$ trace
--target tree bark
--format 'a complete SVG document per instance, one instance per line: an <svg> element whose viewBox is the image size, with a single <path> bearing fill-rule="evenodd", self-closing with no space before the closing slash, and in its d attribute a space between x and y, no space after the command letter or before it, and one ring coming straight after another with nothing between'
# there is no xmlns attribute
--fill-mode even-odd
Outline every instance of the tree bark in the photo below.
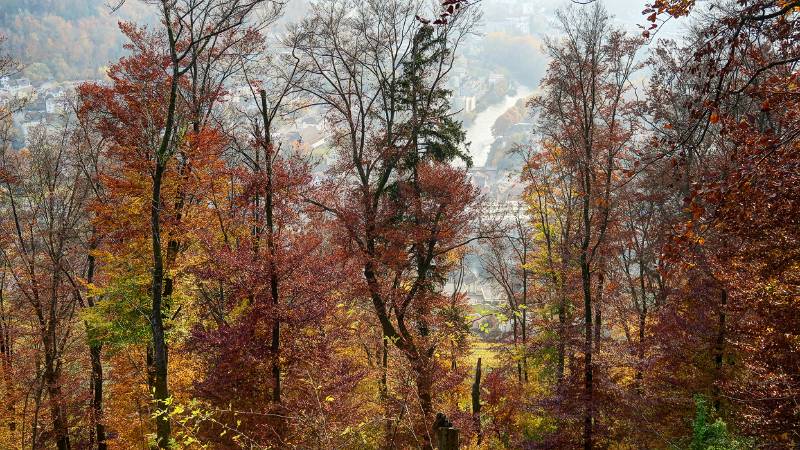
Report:
<svg viewBox="0 0 800 450"><path fill-rule="evenodd" d="M103 373L101 356L102 348L102 344L92 344L90 347L90 355L92 371L92 378L91 382L92 388L92 404L93 420L95 429L94 431L97 450L106 450L107 446L105 432L105 428L103 422Z"/></svg>
<svg viewBox="0 0 800 450"><path fill-rule="evenodd" d="M566 299L562 292L559 293L558 316L558 331L557 354L556 379L558 388L563 385L565 369L566 349Z"/></svg>
<svg viewBox="0 0 800 450"><path fill-rule="evenodd" d="M423 434L423 450L432 450L430 423L429 419L433 416L432 395L433 382L430 367L430 363L425 357L417 356L414 366L415 367L417 391L421 410L423 417L422 423L427 428ZM434 434L437 431L433 430Z"/></svg>
<svg viewBox="0 0 800 450"><path fill-rule="evenodd" d="M272 402L281 403L281 378L280 355L280 331L281 325L280 314L279 289L276 258L275 230L273 220L273 175L272 170L273 156L269 115L267 107L266 91L260 90L262 117L264 124L265 167L266 171L265 214L267 238L267 243L269 254L269 278L271 299L273 306L273 320L271 336L272 369L273 387Z"/></svg>
<svg viewBox="0 0 800 450"><path fill-rule="evenodd" d="M171 429L168 411L169 392L168 387L168 354L163 319L164 265L161 244L161 231L160 224L162 203L161 198L161 187L169 156L177 105L178 87L180 75L177 56L177 43L172 28L169 6L165 3L163 9L169 42L172 65L172 77L170 83L170 90L163 135L155 156L155 166L152 179L151 218L151 239L153 262L152 284L151 288L152 306L150 321L153 341L153 388L155 405L159 412L156 418L156 445L163 449L169 448ZM172 283L170 278L169 286L171 295Z"/></svg>
<svg viewBox="0 0 800 450"><path fill-rule="evenodd" d="M513 310L513 334L514 348L518 358L520 354L519 338L519 334L520 324L517 315L517 310L515 307ZM517 373L518 381L521 382L523 381L523 376L522 359L520 358L517 362Z"/></svg>
<svg viewBox="0 0 800 450"><path fill-rule="evenodd" d="M645 350L646 324L646 319L648 311L646 300L646 294L644 276L645 278L644 263L641 256L639 261L640 271L640 290L641 294L640 298L639 315L639 338L638 359L637 370L635 375L635 379L637 384L637 393L641 396L643 392L643 378Z"/></svg>
<svg viewBox="0 0 800 450"><path fill-rule="evenodd" d="M719 412L721 405L720 384L723 378L724 352L726 333L726 307L728 298L728 294L727 290L723 288L721 292L718 319L718 331L715 344L715 354L714 358L715 368L715 380L713 388L713 402L715 410Z"/></svg>
<svg viewBox="0 0 800 450"><path fill-rule="evenodd" d="M153 178L151 220L152 247L153 257L153 270L151 294L152 298L152 307L150 320L153 343L152 359L153 363L153 386L155 406L159 410L156 419L156 441L159 448L168 449L171 431L168 410L168 354L163 321L162 301L164 274L163 261L161 249L160 217L161 201L161 187L163 175L165 168L162 162L157 161Z"/></svg>
<svg viewBox="0 0 800 450"><path fill-rule="evenodd" d="M604 261L601 260L598 278L597 294L596 295L597 300L594 304L595 313L594 324L594 349L595 353L599 353L602 334L602 309L603 293L605 278L605 266Z"/></svg>
<svg viewBox="0 0 800 450"><path fill-rule="evenodd" d="M90 340L89 344L91 368L91 385L92 397L91 401L92 415L92 421L94 425L94 430L92 438L96 446L97 450L106 450L107 446L103 421L103 384L102 351L102 343L92 341L92 331L87 322L86 327L87 334ZM89 254L87 258L87 272L86 281L90 284L94 282L95 268L95 256L92 254L96 248L94 237L93 235L89 247ZM94 296L87 296L87 307L95 307Z"/></svg>
<svg viewBox="0 0 800 450"><path fill-rule="evenodd" d="M60 370L56 367L58 363L54 359L54 355L46 355L45 365L44 380L47 387L47 391L49 400L50 412L56 444L58 450L68 450L71 448L66 419L63 406L63 396L60 384Z"/></svg>
<svg viewBox="0 0 800 450"><path fill-rule="evenodd" d="M521 321L522 345L522 357L523 379L526 383L528 381L527 358L527 320L528 276L528 272L525 266L527 263L527 244L524 243L523 254L523 291Z"/></svg>
<svg viewBox="0 0 800 450"><path fill-rule="evenodd" d="M47 390L52 424L58 450L69 450L71 446L68 431L67 420L64 405L63 393L61 387L61 353L58 348L57 323L57 303L58 293L56 287L60 285L61 281L60 261L56 261L54 273L52 275L50 290L50 302L48 310L48 319L43 330L44 335L42 341L44 345L45 357L45 363L43 377Z"/></svg>
<svg viewBox="0 0 800 450"><path fill-rule="evenodd" d="M13 364L13 349L9 327L5 315L0 318L0 358L2 358L3 383L5 389L4 404L7 420L7 427L10 434L13 434L16 430L13 373L12 375ZM5 306L3 302L3 294L2 290L4 286L0 285L0 307L3 307L2 312L5 313Z"/></svg>
<svg viewBox="0 0 800 450"><path fill-rule="evenodd" d="M584 399L585 407L583 437L584 450L593 450L593 429L594 415L593 392L593 367L592 358L593 348L592 344L593 338L593 328L591 286L591 275L589 263L589 251L591 236L590 200L591 192L591 184L589 163L591 155L587 150L587 158L583 170L584 186L582 212L583 217L583 238L581 246L580 264L581 268L585 318L584 365Z"/></svg>
<svg viewBox="0 0 800 450"><path fill-rule="evenodd" d="M481 358L478 358L476 367L475 380L472 386L471 396L472 400L472 405L473 421L477 435L477 444L480 446L482 442L483 436L481 425L480 412L481 408L480 397L481 371Z"/></svg>
<svg viewBox="0 0 800 450"><path fill-rule="evenodd" d="M63 395L60 384L61 380L60 366L57 354L57 339L55 325L55 320L53 316L55 307L51 306L51 319L44 331L45 335L43 339L45 354L43 380L48 394L50 414L53 428L53 433L55 437L58 450L70 450L70 443L67 424L63 404Z"/></svg>

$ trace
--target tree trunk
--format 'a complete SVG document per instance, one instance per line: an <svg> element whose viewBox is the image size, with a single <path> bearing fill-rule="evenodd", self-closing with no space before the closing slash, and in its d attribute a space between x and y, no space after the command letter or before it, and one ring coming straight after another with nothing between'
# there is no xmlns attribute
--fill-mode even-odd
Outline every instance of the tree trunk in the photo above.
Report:
<svg viewBox="0 0 800 450"><path fill-rule="evenodd" d="M601 260L600 264L600 268L598 276L598 287L596 296L597 300L594 304L594 308L595 312L594 316L594 352L599 353L602 334L602 310L603 292L605 277L605 266L604 261Z"/></svg>
<svg viewBox="0 0 800 450"><path fill-rule="evenodd" d="M527 289L527 269L523 267L523 290L521 322L522 344L522 357L523 379L526 383L528 381L527 358L527 296L528 298ZM523 254L523 266L527 263L527 247L525 247Z"/></svg>
<svg viewBox="0 0 800 450"><path fill-rule="evenodd" d="M643 391L643 368L645 353L645 328L647 311L646 306L643 302L639 317L639 335L638 362L635 377L637 388L638 395L642 395Z"/></svg>
<svg viewBox="0 0 800 450"><path fill-rule="evenodd" d="M715 379L713 389L713 404L716 411L720 411L721 403L720 386L723 376L722 372L724 363L724 350L726 335L726 309L728 293L724 287L721 292L718 319L718 331L715 344L715 354L714 358L715 368Z"/></svg>
<svg viewBox="0 0 800 450"><path fill-rule="evenodd" d="M164 126L164 133L161 137L159 147L154 155L155 165L152 177L151 220L151 238L153 265L151 292L152 301L150 322L152 335L153 387L155 405L158 411L156 418L156 445L163 449L169 448L171 430L169 418L168 363L168 352L163 321L164 265L161 244L160 214L162 205L161 196L161 188L166 167L171 154L170 149L176 113L180 73L177 55L177 41L173 32L169 6L164 2L163 8L170 49L172 68L172 77L170 81L170 90ZM172 288L172 279L169 283L170 293Z"/></svg>
<svg viewBox="0 0 800 450"><path fill-rule="evenodd" d="M599 353L600 347L600 343L602 332L602 314L600 306L595 302L594 309L594 354ZM598 300L601 298L598 294Z"/></svg>
<svg viewBox="0 0 800 450"><path fill-rule="evenodd" d="M90 341L89 344L91 368L91 379L90 381L92 393L91 405L92 411L92 421L95 427L92 438L96 445L97 450L106 450L107 446L103 421L103 381L102 354L102 343L92 341L93 337L91 328L87 322L86 327L87 335ZM96 248L94 236L92 237L89 248L89 254L87 258L87 274L86 279L89 284L94 283L95 267L95 257L93 253ZM90 295L87 298L87 306L91 308L95 306L94 297Z"/></svg>
<svg viewBox="0 0 800 450"><path fill-rule="evenodd" d="M12 359L13 353L10 333L8 327L5 322L5 318L3 318L2 323L0 323L0 356L2 360L3 381L5 390L4 403L8 430L11 436L16 430L15 413L14 396L14 387L12 370L13 366Z"/></svg>
<svg viewBox="0 0 800 450"><path fill-rule="evenodd" d="M640 296L639 317L638 362L635 377L637 388L637 393L641 396L643 392L643 369L645 353L645 332L646 320L648 309L646 301L646 294L644 276L645 278L644 263L640 256L639 265L640 269L639 280L641 296Z"/></svg>
<svg viewBox="0 0 800 450"><path fill-rule="evenodd" d="M58 322L57 315L58 294L56 288L61 282L61 264L57 262L52 277L50 291L50 302L48 310L48 319L45 326L42 340L45 354L45 363L43 377L47 390L52 424L58 450L70 450L70 443L67 420L61 384L61 369L59 343L56 326Z"/></svg>
<svg viewBox="0 0 800 450"><path fill-rule="evenodd" d="M481 408L480 397L481 369L481 358L478 358L476 367L475 380L472 386L472 390L471 394L472 400L472 405L473 421L477 435L477 444L480 446L482 442L483 434L481 424L480 412Z"/></svg>
<svg viewBox="0 0 800 450"><path fill-rule="evenodd" d="M44 386L44 379L40 377L37 381L37 385L34 397L34 410L31 428L31 448L34 449L40 448L39 441L40 434L39 427L39 418L41 410L42 398ZM25 434L25 422L23 419L22 426L22 433L21 431L23 446L24 448ZM36 369L35 373L40 373L40 361L37 357Z"/></svg>
<svg viewBox="0 0 800 450"><path fill-rule="evenodd" d="M381 401L384 402L389 399L388 384L388 364L389 340L387 336L381 334L382 338L381 349L381 375L379 383L379 392ZM390 416L390 414L385 414L384 435L384 449L389 450L394 449L394 440L393 431L394 421Z"/></svg>
<svg viewBox="0 0 800 450"><path fill-rule="evenodd" d="M423 441L422 450L432 450L430 422L432 424L431 418L433 413L432 398L432 394L433 382L430 370L430 363L424 356L416 356L413 364L416 374L416 381L418 397L423 418L421 422L425 428L422 434ZM437 431L433 430L434 434Z"/></svg>
<svg viewBox="0 0 800 450"><path fill-rule="evenodd" d="M70 442L67 423L63 406L63 396L60 384L60 374L54 354L50 353L50 349L45 357L45 363L44 380L47 387L47 391L49 399L50 413L53 427L53 431L56 441L56 446L58 450L70 450ZM55 346L55 343L50 344Z"/></svg>
<svg viewBox="0 0 800 450"><path fill-rule="evenodd" d="M273 308L273 321L271 339L273 390L272 402L281 403L281 378L280 355L280 329L281 325L279 305L279 290L276 260L276 246L274 238L275 231L273 220L273 188L272 171L273 157L271 137L271 129L266 94L265 90L260 90L262 117L264 128L265 166L266 170L265 209L267 240L269 255L269 271L270 291Z"/></svg>
<svg viewBox="0 0 800 450"><path fill-rule="evenodd" d="M593 428L594 416L593 393L593 371L592 358L593 348L592 344L593 332L592 304L591 293L591 274L589 264L589 250L591 235L590 199L591 189L591 183L589 167L583 169L584 186L582 212L583 218L583 238L581 246L580 264L581 268L584 305L585 333L584 352L584 398L585 408L583 438L584 450L593 450ZM591 155L587 155L587 166Z"/></svg>
<svg viewBox="0 0 800 450"><path fill-rule="evenodd" d="M556 369L557 385L560 389L563 385L565 376L565 368L570 365L566 364L567 358L567 343L568 325L567 327L568 318L567 311L568 301L566 289L566 279L568 271L568 257L566 252L562 252L562 259L560 273L560 278L553 278L557 282L559 299L558 310L559 327L558 334L557 365Z"/></svg>
<svg viewBox="0 0 800 450"><path fill-rule="evenodd" d="M523 381L523 373L522 360L520 356L519 336L519 332L520 324L517 315L517 310L515 309L513 313L513 328L514 348L518 358L517 365L517 371L518 381L521 382Z"/></svg>
<svg viewBox="0 0 800 450"><path fill-rule="evenodd" d="M566 299L561 291L558 308L558 318L559 322L558 327L557 358L556 374L557 386L560 387L563 385L565 369L566 347Z"/></svg>
<svg viewBox="0 0 800 450"><path fill-rule="evenodd" d="M103 421L103 373L101 356L102 350L102 345L98 343L90 345L90 353L92 372L91 386L93 395L92 400L92 418L95 428L94 433L96 441L97 450L106 450L107 446L104 426Z"/></svg>
<svg viewBox="0 0 800 450"><path fill-rule="evenodd" d="M168 405L168 357L163 320L162 301L164 275L163 260L161 249L160 214L161 206L161 188L162 180L165 169L163 162L157 161L153 177L151 219L152 248L153 256L153 271L151 292L152 298L152 307L150 320L153 342L153 385L155 405L158 411L156 418L156 441L159 448L165 449L169 448L170 428Z"/></svg>

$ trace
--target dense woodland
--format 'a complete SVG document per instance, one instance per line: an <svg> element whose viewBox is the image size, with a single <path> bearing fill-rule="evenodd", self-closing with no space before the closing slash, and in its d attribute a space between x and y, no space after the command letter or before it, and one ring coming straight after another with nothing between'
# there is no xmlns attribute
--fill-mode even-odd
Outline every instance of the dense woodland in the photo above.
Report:
<svg viewBox="0 0 800 450"><path fill-rule="evenodd" d="M461 449L799 449L800 434L800 2L787 0L659 0L644 6L641 29L621 30L597 2L566 7L556 14L560 31L543 44L550 61L537 93L526 105L533 122L529 143L518 147L522 208L494 215L467 175L470 159L464 131L454 118L445 84L462 42L480 24L480 1L319 0L274 43L266 37L286 6L274 0L146 0L137 4L159 18L152 26L120 22L126 54L107 69L107 80L81 84L60 121L36 128L25 148L14 151L10 110L0 114L0 358L0 449L396 449L436 447L440 411L460 430ZM493 360L475 364L474 310L458 287L466 258L477 258L508 301L495 317L512 325L492 348ZM276 135L276 125L307 107L320 110L332 134L333 162L325 167ZM257 108L243 111L229 105L227 89L234 84L249 86ZM658 39L664 21L681 21L688 31L680 42ZM6 56L0 70L10 74L19 68Z"/></svg>

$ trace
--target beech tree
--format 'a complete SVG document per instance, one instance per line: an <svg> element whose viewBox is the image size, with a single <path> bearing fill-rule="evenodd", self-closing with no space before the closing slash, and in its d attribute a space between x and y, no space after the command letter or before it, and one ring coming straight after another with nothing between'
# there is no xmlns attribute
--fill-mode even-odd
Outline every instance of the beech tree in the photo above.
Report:
<svg viewBox="0 0 800 450"><path fill-rule="evenodd" d="M309 200L336 218L357 250L357 260L363 269L362 287L382 328L383 338L400 350L414 371L421 418L418 426L424 447L430 447L429 425L432 421L435 344L432 313L441 299L436 284L448 271L444 256L470 239L471 208L477 196L462 170L449 167L450 160L463 155L463 133L449 117L443 82L454 61L453 51L472 25L474 18L466 9L452 15L448 25L436 29L414 18L425 14L422 2L368 2L355 9L350 2L331 1L315 6L312 15L293 31L300 36L298 50L305 79L300 89L327 111L326 119L333 128L339 161L329 181L338 194L332 202Z"/></svg>
<svg viewBox="0 0 800 450"><path fill-rule="evenodd" d="M71 449L70 422L71 409L70 392L64 385L64 367L69 364L66 355L74 336L73 319L79 306L75 285L69 282L80 277L85 264L79 258L82 253L81 235L87 223L83 208L89 194L89 185L76 165L76 156L69 147L69 125L51 130L42 126L36 130L29 148L24 152L4 151L3 156L3 208L10 212L2 221L4 239L2 249L4 282L12 283L19 298L15 301L24 304L24 309L35 319L31 324L42 354L34 356L42 367L34 372L37 378L29 381L33 386L38 385L47 393L47 409L53 430L40 433L38 429L38 409L31 425L31 443L34 447L54 444L60 450ZM11 353L7 349L5 370L9 370ZM4 343L11 337L10 330L4 327Z"/></svg>
<svg viewBox="0 0 800 450"><path fill-rule="evenodd" d="M166 255L162 247L162 187L167 169L174 157L179 156L178 177L190 167L181 146L186 142L183 127L186 122L191 124L194 135L203 136L202 124L221 88L221 81L214 77L214 71L222 69L217 63L225 57L225 52L241 40L248 18L264 1L244 1L222 2L198 0L156 2L161 16L163 33L149 36L144 32L128 26L126 31L134 42L129 48L138 50L142 56L137 60L128 59L119 70L139 78L140 82L156 84L142 87L158 90L154 100L164 108L159 111L148 111L150 120L145 128L145 142L139 142L142 154L151 164L151 219L152 275L150 323L153 337L152 358L152 381L157 406L164 411L157 418L156 442L162 448L169 446L170 427L168 409L168 367L164 320L164 307L169 312L174 283L172 276L164 269L172 267L181 243L173 236L167 239ZM182 79L187 74L191 74L192 82L188 84L188 107L179 107ZM184 193L178 190L174 220L181 222Z"/></svg>
<svg viewBox="0 0 800 450"><path fill-rule="evenodd" d="M700 341L691 344L705 356L697 377L686 381L690 390L700 385L717 411L730 417L743 429L775 445L787 445L797 433L791 414L781 400L767 406L757 392L767 385L790 393L794 382L783 376L794 369L776 361L789 361L791 350L779 344L768 349L741 345L753 336L754 310L772 311L757 314L760 333L793 324L780 317L787 311L780 307L780 289L756 298L752 294L764 288L762 276L792 284L791 276L786 277L784 262L793 259L792 245L781 245L780 258L765 272L756 269L758 258L747 250L748 244L762 241L750 233L748 240L741 240L743 229L762 230L759 235L774 242L785 242L786 228L794 226L793 202L781 194L794 186L795 177L779 175L793 165L795 99L793 82L798 58L796 42L790 37L799 24L792 12L798 2L750 1L722 7L700 16L690 43L661 54L686 65L676 72L693 81L683 93L682 108L689 119L683 127L655 101L653 105L658 135L650 159L665 160L676 170L684 171L676 201L682 204L682 218L665 250L674 294L667 297L667 302L681 302L697 311L712 311ZM671 2L658 2L650 14L680 16L698 11L690 1L681 8ZM660 77L654 85L654 93L670 93L669 77ZM761 229L755 224L755 216L775 219ZM774 254L769 244L759 250L760 255ZM677 328L684 337L698 334L681 327ZM783 389L775 387L773 375L783 379ZM751 379L758 372L760 381L754 385L743 380ZM789 215L772 213L777 204ZM742 226L743 217L754 217L747 227ZM746 253L748 270L739 264ZM767 238L773 231L785 237ZM684 318L679 309L671 317ZM767 187L767 180L781 180ZM767 171L776 175L761 178ZM781 398L788 401L794 396L790 394Z"/></svg>
<svg viewBox="0 0 800 450"><path fill-rule="evenodd" d="M588 449L594 446L595 409L594 392L594 351L601 324L599 310L605 266L603 259L614 204L613 191L620 160L634 132L636 122L629 115L625 97L631 75L636 68L634 59L638 41L611 27L607 13L598 5L592 5L589 9L580 11L573 9L562 11L558 14L563 39L547 43L547 51L553 60L542 83L545 93L533 103L540 121L537 129L550 141L566 154L567 163L575 172L577 180L577 193L580 197L580 231L581 239L578 258L581 271L584 316L583 373L583 446ZM592 274L598 272L600 286L594 297Z"/></svg>

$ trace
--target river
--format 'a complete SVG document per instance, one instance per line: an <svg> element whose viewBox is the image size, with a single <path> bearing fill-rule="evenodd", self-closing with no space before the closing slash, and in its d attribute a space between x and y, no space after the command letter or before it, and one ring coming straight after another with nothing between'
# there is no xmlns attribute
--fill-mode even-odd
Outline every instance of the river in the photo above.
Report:
<svg viewBox="0 0 800 450"><path fill-rule="evenodd" d="M478 114L472 124L467 130L466 137L466 142L471 142L470 151L475 168L485 166L491 146L494 142L495 138L492 132L492 127L497 119L520 99L528 96L534 91L526 86L520 86L514 94L506 96L503 101L490 106L486 109Z"/></svg>

